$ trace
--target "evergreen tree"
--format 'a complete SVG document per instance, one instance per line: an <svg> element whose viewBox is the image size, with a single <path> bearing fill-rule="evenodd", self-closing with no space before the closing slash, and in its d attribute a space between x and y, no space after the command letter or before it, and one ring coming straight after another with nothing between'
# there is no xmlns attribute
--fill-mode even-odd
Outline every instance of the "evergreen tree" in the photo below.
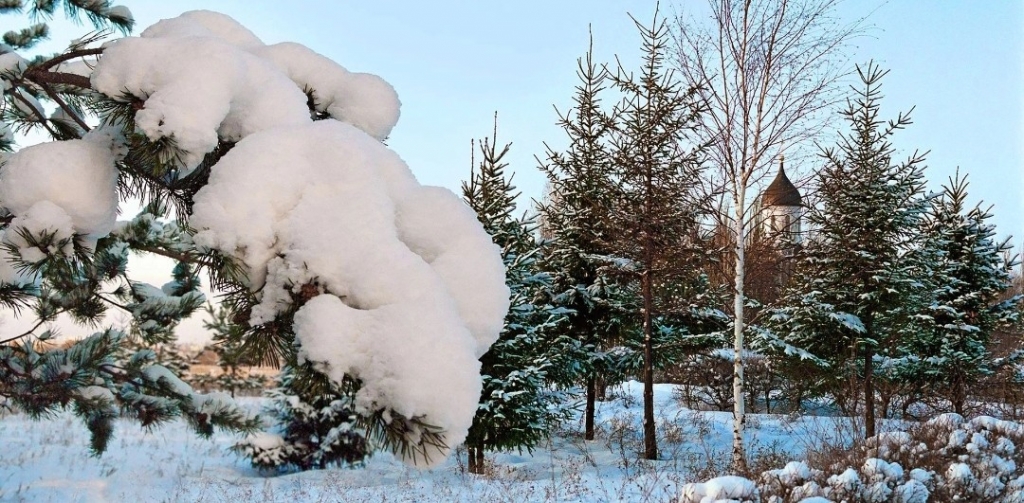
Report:
<svg viewBox="0 0 1024 503"><path fill-rule="evenodd" d="M578 62L577 76L579 80L572 108L560 118L559 124L566 134L569 143L563 153L547 147L546 159L539 168L547 175L550 188L547 201L540 205L542 233L549 241L545 249L542 269L550 271L554 304L570 310L560 332L578 338L582 345L590 348L589 356L578 362L586 387L586 400L584 414L584 439L593 440L595 402L601 377L619 371L623 352L614 350L613 344L624 330L623 292L615 285L607 267L607 236L613 232L608 217L613 198L610 186L612 164L607 142L614 121L601 108L600 96L607 87L608 73L593 62L591 49Z"/></svg>
<svg viewBox="0 0 1024 503"><path fill-rule="evenodd" d="M611 255L618 260L616 271L629 282L638 283L637 313L642 331L644 399L644 454L647 459L658 459L654 413L653 377L657 356L655 348L673 338L680 339L692 335L691 330L712 332L716 311L707 304L699 306L707 282L702 270L706 237L702 235L700 223L708 208L697 192L700 182L700 148L688 152L685 146L700 117L695 91L682 88L673 71L663 68L669 41L668 25L656 12L651 26L647 27L633 19L643 38L642 66L637 77L620 66L613 80L615 87L624 97L613 114L616 120L610 142L615 198L608 221L616 231L604 237ZM684 322L677 326L669 320Z"/></svg>
<svg viewBox="0 0 1024 503"><path fill-rule="evenodd" d="M150 347L173 344L173 327L203 303L203 296L190 281L195 271L180 262L174 273L175 281L163 289L129 279L126 273L129 250L150 250L178 258L197 257L184 230L160 222L166 215L161 200L155 200L135 218L98 239L51 225L42 229L35 224L56 206L36 206L24 213L0 215L2 233L0 303L18 314L28 310L37 321L30 330L0 339L0 395L35 418L68 407L86 423L91 434L91 449L96 455L104 451L113 431L113 419L121 413L137 419L144 427L183 416L198 434L210 436L214 426L246 431L253 429L257 422L228 401L195 393L168 368L181 363L165 350L162 360ZM84 116L113 108L109 99L91 92L88 78L60 71L59 64L103 53L101 48L88 48L99 36L79 38L61 55L25 57L19 55L50 35L46 20L62 9L71 20L87 19L98 30L113 28L127 34L134 24L129 10L104 0L11 0L0 4L0 14L26 13L33 22L25 28L4 33L0 51L7 63L0 72L4 99L0 121L0 165L11 158L2 153L16 151L15 133L40 132L56 141L79 139L89 130ZM66 314L76 323L97 326L110 305L132 315L131 338L116 329L103 330L63 348L40 352L38 345L56 334L38 329ZM126 194L138 189L144 176L133 165L120 185ZM42 102L55 105L58 111L47 118Z"/></svg>
<svg viewBox="0 0 1024 503"><path fill-rule="evenodd" d="M0 397L36 418L69 406L88 423L96 453L106 447L116 410L149 425L181 415L202 435L210 435L214 426L249 432L258 424L226 397L197 394L169 368L156 362L161 345L173 344L173 326L203 305L197 274L206 274L241 328L242 349L254 362L316 367L342 395L370 394L375 407L358 418L374 441L414 464L439 461L462 436L476 401L476 378L460 366L473 364L497 336L508 300L496 248L452 192L420 186L400 159L382 145L397 120L400 104L392 87L376 75L352 73L300 44L276 45L254 53L250 44L263 45L243 27L224 14L195 10L161 24L146 37L124 38L113 44L97 44L109 31L76 40L62 54L24 57L25 50L48 34L44 23L5 34L0 53L0 281L0 306L33 324L28 331L0 336ZM84 16L98 27L131 28L131 13L104 0L0 0L0 14L27 13L31 19L46 19L61 7L74 20ZM112 308L132 315L131 332L145 349L130 348L121 331L103 330L65 349L39 352L40 343L54 335L42 329L64 315L84 326L97 327ZM154 254L174 260L173 281L162 288L132 280L126 269L131 252ZM393 345L358 336L372 329L405 337L446 355L430 370L395 362L416 357ZM427 377L438 379L459 395L424 397L404 392ZM436 318L418 326L408 316L344 317L348 309L365 313L386 307ZM296 374L291 383L309 396L329 393L313 372ZM358 346L358 362L332 351L330 339L340 331ZM137 199L146 208L130 223L116 220L121 203ZM377 265L368 266L382 249L410 265L398 271ZM359 182L365 199L324 196ZM47 141L19 149L15 135L42 134ZM440 266L427 254L465 263L470 271ZM432 296L407 296L409 283L433 287ZM356 228L387 239L346 242ZM404 218L364 218L363 209L380 214L400 210ZM261 64L223 65L223 61L255 59ZM287 157L268 162L268 151ZM303 170L291 169L290 160L303 163ZM341 271L358 269L359 279ZM443 234L431 227L443 221Z"/></svg>
<svg viewBox="0 0 1024 503"><path fill-rule="evenodd" d="M944 187L944 194L934 200L924 226L928 241L927 249L933 253L934 261L931 265L935 298L930 310L933 321L933 333L917 342L911 349L920 359L925 378L950 402L955 412L964 416L968 391L983 377L994 372L993 358L988 349L994 330L1013 321L1019 316L1020 296L1003 299L1001 295L1011 287L1011 274L1016 263L1006 258L1011 250L1009 239L999 242L995 240L995 228L987 222L993 216L979 205L967 207L967 179L958 175Z"/></svg>
<svg viewBox="0 0 1024 503"><path fill-rule="evenodd" d="M214 306L208 303L205 309L209 319L203 321L203 326L213 334L210 348L218 357L219 374L215 376L193 376L202 384L213 388L227 391L234 398L237 391L253 391L262 389L264 385L264 379L257 375L249 375L248 368L254 366L252 359L244 349L244 328L232 322L234 315L230 310L223 306Z"/></svg>
<svg viewBox="0 0 1024 503"><path fill-rule="evenodd" d="M310 378L322 381L318 391L311 393L310 388L296 383L296 373L310 373L311 369L284 367L279 378L279 386L267 393L270 402L266 411L275 424L274 432L254 434L233 446L232 450L249 459L253 467L261 470L280 473L295 470L325 469L330 466L345 466L360 465L370 450L364 434L358 427L359 420L354 411L353 394L336 389L324 376L314 375Z"/></svg>
<svg viewBox="0 0 1024 503"><path fill-rule="evenodd" d="M466 441L470 473L483 473L486 450L532 450L538 442L548 436L555 422L566 418L570 412L565 395L552 386L569 386L577 379L572 370L574 361L586 355L579 341L555 330L565 319L566 311L549 303L550 275L540 270L541 245L537 240L535 217L526 215L515 217L515 200L519 195L512 183L513 175L506 175L504 158L511 144L496 150L496 124L494 136L479 143L481 163L473 169L469 182L463 184L463 195L497 245L501 247L506 270L506 282L511 292L511 306L500 337L480 359L483 389L478 410Z"/></svg>
<svg viewBox="0 0 1024 503"><path fill-rule="evenodd" d="M889 365L900 361L908 338L921 330L918 315L930 302L926 263L921 253L922 245L921 223L929 202L924 193L923 157L916 153L904 162L894 163L890 136L910 123L909 116L903 114L886 125L879 118L880 81L886 73L872 63L857 69L862 85L842 115L853 130L841 136L837 147L824 150L825 164L818 176L820 207L811 208L807 217L815 234L808 239L795 267L794 277L771 321L771 327L785 342L806 350L817 361L827 365L820 376L828 390L843 399L852 396L842 391L844 379L859 379L862 385L866 437L875 436L874 366L877 359Z"/></svg>

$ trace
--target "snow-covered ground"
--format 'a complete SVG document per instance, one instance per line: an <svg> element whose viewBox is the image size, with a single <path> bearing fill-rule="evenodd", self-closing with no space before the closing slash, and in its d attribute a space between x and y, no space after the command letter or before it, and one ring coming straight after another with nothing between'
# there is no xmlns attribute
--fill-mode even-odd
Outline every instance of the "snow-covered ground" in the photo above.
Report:
<svg viewBox="0 0 1024 503"><path fill-rule="evenodd" d="M595 502L608 501L675 501L683 484L720 475L729 459L731 413L688 411L674 398L672 385L657 385L655 389L662 461L641 461L641 386L634 382L617 389L615 399L599 404L597 440L583 442L580 423L570 424L568 430L554 433L550 442L531 453L490 454L494 470L487 476L470 475L464 469L464 461L453 456L434 470L417 470L386 454L374 455L364 468L314 471L267 478L249 467L247 463L226 450L237 438L220 433L208 440L197 438L177 422L146 432L128 421L120 421L108 451L101 458L89 458L87 431L70 413L37 422L19 414L0 418L0 501L98 502L103 501L234 501L345 502L412 501L420 502L535 501ZM799 459L808 442L844 431L831 418L751 415L749 426L750 453L763 457ZM258 409L262 400L247 398L246 405Z"/></svg>

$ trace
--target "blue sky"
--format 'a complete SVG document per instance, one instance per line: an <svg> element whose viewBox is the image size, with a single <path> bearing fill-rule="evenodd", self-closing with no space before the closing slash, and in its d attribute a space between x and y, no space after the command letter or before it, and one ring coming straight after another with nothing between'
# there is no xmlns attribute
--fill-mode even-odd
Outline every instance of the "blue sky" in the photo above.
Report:
<svg viewBox="0 0 1024 503"><path fill-rule="evenodd" d="M640 39L626 12L648 22L654 10L654 1L563 0L499 2L468 0L361 2L351 0L274 2L259 0L177 0L173 2L127 1L141 27L190 9L205 8L230 14L268 43L296 40L356 71L375 72L396 87L403 104L401 118L389 142L423 182L457 189L470 170L469 141L491 133L493 112L499 112L499 142L513 141L509 162L525 198L540 197L544 181L533 156L543 155L545 141L557 148L565 144L553 106L568 108L575 83L576 60L588 47L588 27L593 30L596 58L609 63L619 53L627 64L635 62ZM869 14L865 35L854 40L851 62L876 61L891 71L884 83L883 115L890 117L915 105L914 124L894 138L895 148L907 155L915 149L929 152L927 177L935 190L959 167L969 175L971 200L993 204L1000 235L1024 236L1024 42L1024 2L1007 0L985 2L912 0L861 0L845 2L839 13L847 22ZM680 0L662 5L662 12L701 8L701 0ZM62 43L84 30L56 31L54 39Z"/></svg>

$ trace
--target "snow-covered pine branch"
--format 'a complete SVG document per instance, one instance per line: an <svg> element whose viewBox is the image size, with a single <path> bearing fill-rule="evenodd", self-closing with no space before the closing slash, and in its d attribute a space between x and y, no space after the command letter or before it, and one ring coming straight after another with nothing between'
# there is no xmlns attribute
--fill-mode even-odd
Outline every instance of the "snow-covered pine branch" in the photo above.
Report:
<svg viewBox="0 0 1024 503"><path fill-rule="evenodd" d="M21 110L18 124L40 125L55 140L18 150L4 159L0 174L0 204L12 215L4 227L3 285L35 285L43 298L73 277L76 296L58 295L56 305L83 320L96 321L111 304L101 291L107 281L128 281L120 268L98 270L93 265L97 252L125 244L179 258L210 273L212 286L224 290L254 346L277 348L288 364L309 364L335 381L358 381L355 411L372 418L403 457L416 464L436 464L464 438L475 412L481 386L478 359L497 337L510 301L500 253L469 208L448 190L420 185L404 162L383 144L400 115L395 89L378 76L353 72L297 43L266 44L227 15L197 10L150 26L137 37L118 38L89 53L103 53L87 65L69 64L72 52L86 50L80 43L58 61L32 63L3 84L8 107ZM119 203L130 195L150 204L172 204L183 230L163 236L180 239L180 244L153 241L142 223L118 224L115 217ZM175 314L156 288L123 285L116 291L136 298L129 310L148 317L183 314L202 305L199 298L177 301ZM86 17L103 16L115 24L131 16L98 2L65 1L70 14L84 8ZM63 122L46 118L44 102L75 118ZM57 123L81 126L81 131L58 127Z"/></svg>

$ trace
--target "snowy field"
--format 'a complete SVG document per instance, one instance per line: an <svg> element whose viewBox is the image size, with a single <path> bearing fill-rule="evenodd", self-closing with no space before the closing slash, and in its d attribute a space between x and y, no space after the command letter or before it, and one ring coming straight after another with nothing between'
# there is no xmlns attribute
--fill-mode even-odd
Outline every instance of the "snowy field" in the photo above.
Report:
<svg viewBox="0 0 1024 503"><path fill-rule="evenodd" d="M193 435L177 422L146 432L128 421L120 421L108 451L99 459L88 458L86 429L68 413L39 423L17 414L0 418L0 501L79 502L159 501L164 502L239 501L346 502L413 501L417 502L540 501L589 502L615 501L650 502L675 501L683 484L721 474L730 457L731 413L697 412L683 408L673 396L673 385L655 386L663 460L655 462L639 461L641 448L641 386L635 382L616 389L616 398L598 405L598 439L584 443L581 424L570 424L568 431L557 432L548 443L532 453L488 455L494 466L490 475L478 476L466 473L463 460L452 457L435 470L416 470L383 453L370 458L365 468L323 470L266 478L227 450L236 437L220 434L206 441ZM828 418L752 415L749 419L750 452L757 457L782 460L787 453L798 459L809 441L841 430ZM246 405L258 409L261 399L248 399Z"/></svg>
<svg viewBox="0 0 1024 503"><path fill-rule="evenodd" d="M731 443L731 413L693 411L681 406L671 385L655 385L661 461L641 461L641 384L633 382L614 389L613 399L598 404L596 441L583 441L578 420L532 453L489 454L489 474L472 476L465 469L463 449L432 470L412 468L388 454L376 454L362 468L321 470L270 477L251 469L247 463L227 450L237 438L221 434L201 440L176 422L147 432L126 421L121 421L107 452L98 460L88 457L86 429L68 413L37 423L20 414L0 417L0 501L61 502L342 502L708 502L733 501L822 503L832 501L919 503L950 501L1024 503L1024 448L1024 424L981 416L969 420L947 413L917 426L897 421L882 421L880 436L850 450L855 430L849 419L790 415L748 415L747 442L751 473L757 473L757 484L727 475ZM801 462L811 453L831 453L826 473ZM246 398L242 404L254 410L261 408L262 398Z"/></svg>

